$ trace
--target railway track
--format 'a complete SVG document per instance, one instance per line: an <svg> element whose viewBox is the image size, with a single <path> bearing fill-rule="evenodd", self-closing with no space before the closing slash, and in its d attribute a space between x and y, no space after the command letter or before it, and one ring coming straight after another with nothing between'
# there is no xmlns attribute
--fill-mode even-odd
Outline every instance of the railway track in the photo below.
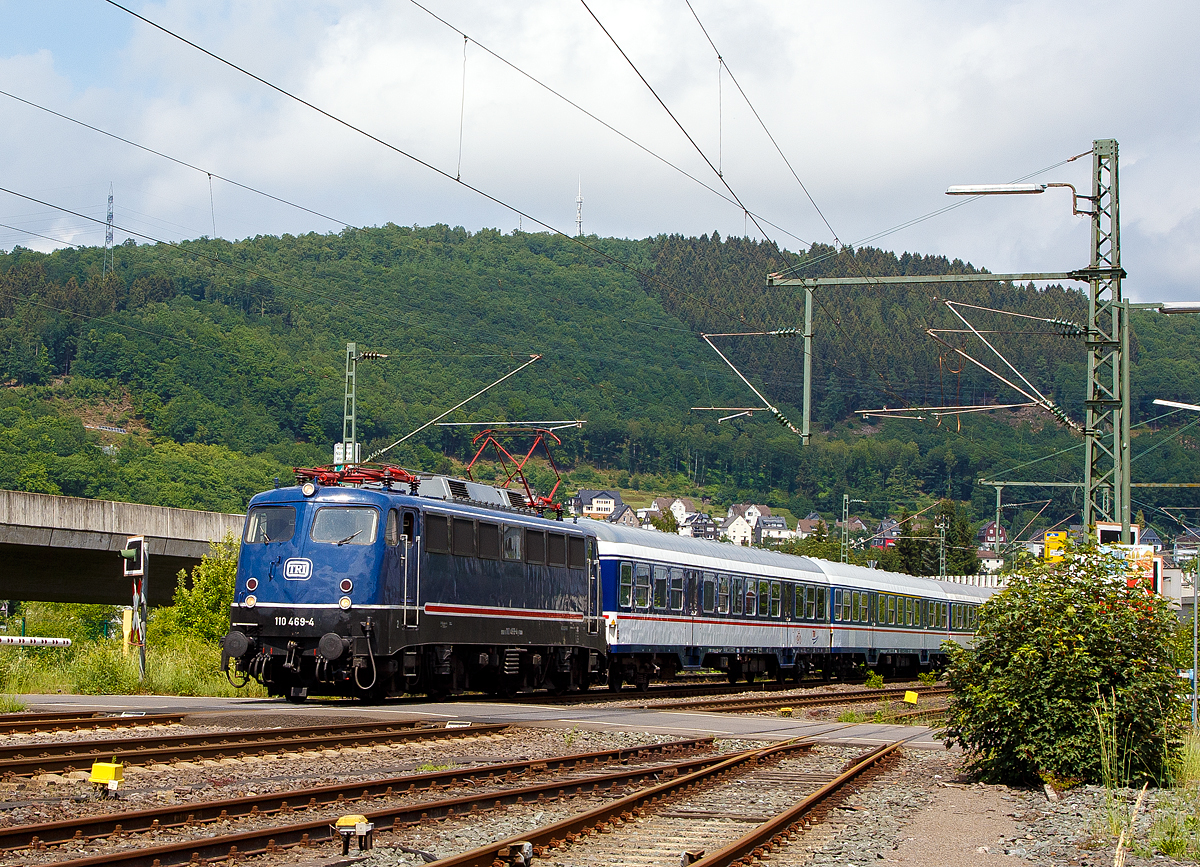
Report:
<svg viewBox="0 0 1200 867"><path fill-rule="evenodd" d="M768 698L756 697L747 699L737 698L676 702L651 705L639 704L633 706L641 708L681 710L696 710L726 712L741 712L778 709L784 707L804 707L862 703L878 701L903 700L906 689L877 689L873 690L859 690L808 696L777 696ZM928 698L950 694L952 690L947 687L929 687L916 690L920 696Z"/></svg>
<svg viewBox="0 0 1200 867"><path fill-rule="evenodd" d="M491 783L499 786L520 778L523 782L554 771L589 771L603 764L670 758L712 748L713 738L700 738L653 745L576 754L382 778L358 779L341 784L215 800L186 802L165 807L124 811L52 822L0 828L0 850L40 849L68 841L94 841L112 836L184 828L195 829L207 823L273 815L286 816L298 810L311 810L324 805L436 792L443 788ZM435 804L423 803L421 811L438 810ZM496 793L488 793L483 800L493 801Z"/></svg>
<svg viewBox="0 0 1200 867"><path fill-rule="evenodd" d="M531 831L434 862L437 867L490 867L495 864L529 864L532 858L550 859L566 867L600 864L616 867L663 863L699 864L705 867L726 867L747 858L762 858L796 834L817 807L838 793L843 786L897 751L900 741L873 749L836 774L804 772L803 766L788 766L794 752L812 747L810 742L798 742L741 753L710 766L652 786L618 800ZM818 787L800 800L781 798L786 806L762 814L762 798L754 797L768 779L780 790ZM748 824L755 827L740 836L733 829ZM764 771L758 765L768 762L778 763Z"/></svg>
<svg viewBox="0 0 1200 867"><path fill-rule="evenodd" d="M220 758L285 751L322 749L467 736L503 730L505 725L486 725L457 728L445 728L409 722L369 722L364 723L267 729L252 729L188 735L151 736L43 743L26 743L0 746L0 775L24 775L89 767L94 761L113 760L133 765L193 759Z"/></svg>
<svg viewBox="0 0 1200 867"><path fill-rule="evenodd" d="M186 714L128 714L106 715L94 713L64 712L49 713L25 713L0 715L0 735L7 734L93 729L113 729L136 726L166 725L181 722Z"/></svg>
<svg viewBox="0 0 1200 867"><path fill-rule="evenodd" d="M482 817L483 811L507 805L541 805L584 794L624 789L628 786L665 777L685 780L715 766L729 766L731 759L712 755L636 766L614 771L601 769L564 779L536 780L525 785L496 788L457 797L412 801L373 810L359 804L353 807L374 824L376 832L388 828L396 830L441 818ZM135 838L108 841L102 853L69 860L56 859L53 863L67 867L97 867L102 864L117 867L157 867L276 853L292 846L311 847L336 837L328 815L296 823L287 811L280 809L274 818L284 818L284 823L225 833L205 833L208 829L196 827L191 831L205 835L162 844ZM486 767L453 773L460 780L490 770ZM648 755L655 749L644 747L617 752ZM166 830L161 823L149 830L160 836ZM31 843L34 849L42 849L46 844L40 840ZM398 795L394 783L391 792L384 791L383 797ZM738 754L732 762L744 761L749 754ZM539 765L556 760L541 759L528 765ZM83 833L70 840L84 842ZM682 743L696 745L705 741L693 741ZM125 834L124 828L110 834ZM362 792L362 797L372 797L368 792ZM353 786L361 791L362 782Z"/></svg>

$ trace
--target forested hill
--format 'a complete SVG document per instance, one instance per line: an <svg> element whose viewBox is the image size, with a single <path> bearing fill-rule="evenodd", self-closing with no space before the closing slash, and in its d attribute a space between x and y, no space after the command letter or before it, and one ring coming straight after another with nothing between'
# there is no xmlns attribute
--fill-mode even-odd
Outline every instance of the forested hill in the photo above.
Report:
<svg viewBox="0 0 1200 867"><path fill-rule="evenodd" d="M114 273L101 277L101 249L0 253L0 378L9 384L0 397L0 486L233 510L290 466L326 462L341 431L344 348L349 340L391 357L359 366L359 426L367 452L396 439L537 353L544 359L467 407L455 421L585 418L584 430L567 432L559 452L579 484L610 483L773 503L800 513L835 510L844 492L872 502L862 510L878 515L935 494L974 502L976 518L984 516L993 495L974 480L1078 444L1074 437L1036 413L864 426L852 413L870 407L1016 400L1016 396L924 334L927 327L959 327L942 298L1033 315L1083 320L1085 298L1073 287L1038 289L988 283L946 288L868 286L820 291L817 296L816 414L822 434L809 450L765 414L722 424L691 406L753 406L753 397L697 335L801 326L803 295L791 287L767 287L765 274L781 271L809 276L943 273L972 270L965 262L869 249L839 253L817 245L799 257L765 244L736 238L663 236L639 241L588 237L592 250L546 234L389 226L331 234L116 248ZM1135 421L1151 417L1153 397L1200 400L1193 321L1142 314L1136 322ZM1083 345L1076 339L998 333L995 345L1075 418L1082 416ZM801 342L792 337L727 339L721 348L792 420L799 420ZM471 455L471 428L432 428L402 446L393 458L426 469ZM1135 479L1192 481L1198 466L1194 442L1185 435L1135 463ZM1038 478L1075 479L1080 473L1077 449L1035 465ZM980 329L1051 331L1040 324L964 310ZM84 431L81 422L129 429L128 436ZM1046 516L1068 514L1071 499L1064 494ZM1154 503L1191 503L1190 495L1173 493ZM1165 437L1142 427L1138 447ZM992 365L977 342L971 353Z"/></svg>

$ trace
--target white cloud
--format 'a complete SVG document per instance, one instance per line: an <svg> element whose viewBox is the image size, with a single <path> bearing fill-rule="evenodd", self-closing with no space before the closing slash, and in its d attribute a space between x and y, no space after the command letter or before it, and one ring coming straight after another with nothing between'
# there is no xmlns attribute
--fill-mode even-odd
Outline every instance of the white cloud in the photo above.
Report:
<svg viewBox="0 0 1200 867"><path fill-rule="evenodd" d="M941 193L948 184L1013 180L1087 149L1093 138L1116 137L1122 145L1123 259L1132 293L1143 298L1189 296L1200 257L1195 231L1200 222L1200 125L1189 41L1200 16L1192 4L867 2L722 4L692 0L710 33L843 240L853 242L950 203ZM309 111L140 23L113 49L115 74L98 83L39 44L36 4L9 14L11 57L0 57L0 86L179 157L355 223L446 223L514 229L517 216ZM279 2L227 5L169 0L137 7L146 15L452 174L457 173L463 39L406 2ZM585 230L629 237L665 232L741 234L742 212L652 160L472 45L468 47L462 178L562 228L573 230L575 184L583 182ZM718 182L580 4L533 1L519 5L455 0L431 7L477 39L712 185ZM100 216L110 179L117 189L118 216L171 238L212 232L207 179L0 98L0 141L7 151L4 182L23 191L58 189L56 202ZM1065 193L1053 191L1041 197L977 202L877 241L883 247L960 256L995 270L1069 269L1087 263L1087 222L1071 216ZM717 62L684 4L597 0L589 3L713 161L718 159ZM721 163L726 177L747 204L806 240L830 237L726 79L722 91ZM213 188L218 233L234 236L337 227L219 184ZM1038 177L1089 186L1086 158ZM0 200L0 221L39 230L19 216L39 209Z"/></svg>

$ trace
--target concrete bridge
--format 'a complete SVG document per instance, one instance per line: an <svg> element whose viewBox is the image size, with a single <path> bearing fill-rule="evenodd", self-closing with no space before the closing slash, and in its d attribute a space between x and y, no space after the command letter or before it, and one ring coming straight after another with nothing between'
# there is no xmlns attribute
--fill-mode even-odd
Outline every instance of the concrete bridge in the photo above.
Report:
<svg viewBox="0 0 1200 867"><path fill-rule="evenodd" d="M236 538L241 532L245 516L106 501L0 490L0 599L113 604L130 604L132 583L122 575L122 561L117 554L129 536L144 535L150 556L149 599L152 606L171 603L180 569L189 570L209 551L209 543L231 532Z"/></svg>

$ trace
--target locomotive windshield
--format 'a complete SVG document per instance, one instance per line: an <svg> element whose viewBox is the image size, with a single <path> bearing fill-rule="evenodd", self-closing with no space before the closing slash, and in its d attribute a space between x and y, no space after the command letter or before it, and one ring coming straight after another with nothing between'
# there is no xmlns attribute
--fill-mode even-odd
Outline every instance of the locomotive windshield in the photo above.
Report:
<svg viewBox="0 0 1200 867"><path fill-rule="evenodd" d="M296 521L296 509L291 506L256 506L249 511L244 540L248 543L288 542L293 537Z"/></svg>
<svg viewBox="0 0 1200 867"><path fill-rule="evenodd" d="M333 543L337 545L369 545L375 543L378 518L378 512L372 507L334 506L318 508L312 525L311 537L314 541Z"/></svg>

